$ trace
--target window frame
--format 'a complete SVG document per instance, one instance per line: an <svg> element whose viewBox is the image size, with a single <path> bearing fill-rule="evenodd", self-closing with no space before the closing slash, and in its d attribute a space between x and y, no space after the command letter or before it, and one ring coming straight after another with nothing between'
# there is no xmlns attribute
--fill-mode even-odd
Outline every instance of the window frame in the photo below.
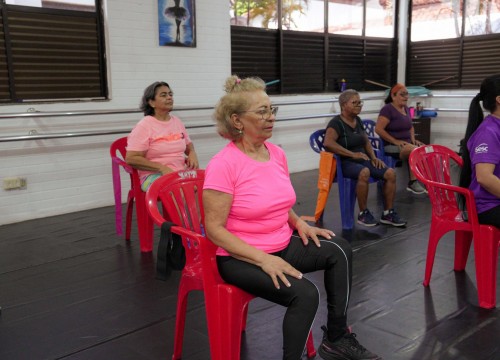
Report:
<svg viewBox="0 0 500 360"><path fill-rule="evenodd" d="M281 80L268 88L268 94L284 94L338 92L343 78L347 80L347 87L355 88L361 91L373 91L380 90L379 86L363 81L366 79L389 85L395 82L397 74L398 38L397 30L399 21L398 16L394 16L394 36L390 38L365 37L366 17L366 0L363 0L363 24L362 35L344 35L328 33L328 0L324 1L325 8L324 17L324 33L306 31L286 30L281 26L281 0L278 0L278 29L263 29L231 24L231 71L243 77L252 76L262 77L266 81ZM271 54L276 60L272 63L258 62L265 54L259 52L263 37L267 39L265 43ZM308 37L312 40L315 57L313 59L300 55L300 46L304 46ZM399 5L399 0L394 5L394 13L398 15ZM360 72L359 68L352 69L353 60L362 67ZM359 46L354 51L349 42L357 42ZM310 83L311 78L323 83L319 85ZM385 61L380 67L382 55ZM280 76L277 78L269 78L265 76ZM294 48L294 39L299 45ZM373 54L373 58L367 55Z"/></svg>
<svg viewBox="0 0 500 360"><path fill-rule="evenodd" d="M405 78L406 84L410 86L420 86L424 85L430 89L461 89L478 88L485 77L495 73L500 73L500 64L497 59L500 54L500 33L473 35L465 35L465 28L466 16L462 16L461 35L454 38L420 41L411 41L411 32L412 2L408 8L409 25L407 29L406 71ZM487 50L488 55L484 56Z"/></svg>
<svg viewBox="0 0 500 360"><path fill-rule="evenodd" d="M95 0L95 12L59 9L6 4L0 0L0 34L4 36L0 41L0 51L4 51L6 57L0 56L0 67L6 66L7 70L0 74L0 78L7 76L8 89L6 94L5 88L0 88L0 104L33 103L52 103L97 100L105 100L109 98L104 28L104 14L101 0ZM44 19L28 30L22 23L28 21L30 16ZM56 25L64 27L61 31L61 36L67 36L66 40L58 40L54 30ZM22 38L29 38L31 31L44 35L33 36L33 45ZM87 32L73 30L82 24L86 24ZM46 54L39 47L45 45L44 40L49 44ZM51 58L57 57L59 63L51 64ZM16 57L22 60L16 62ZM28 96L34 93L34 97ZM85 52L85 56L80 55Z"/></svg>

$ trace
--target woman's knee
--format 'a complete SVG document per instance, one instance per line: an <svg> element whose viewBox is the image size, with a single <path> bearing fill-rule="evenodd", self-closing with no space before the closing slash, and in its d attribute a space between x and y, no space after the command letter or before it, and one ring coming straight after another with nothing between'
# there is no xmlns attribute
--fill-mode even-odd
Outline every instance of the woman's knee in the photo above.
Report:
<svg viewBox="0 0 500 360"><path fill-rule="evenodd" d="M319 291L314 283L305 278L295 281L291 281L291 287L295 287L295 294L293 303L305 309L309 309L315 313L318 306L319 306L320 296Z"/></svg>
<svg viewBox="0 0 500 360"><path fill-rule="evenodd" d="M410 144L406 144L403 149L402 149L400 153L400 157L403 161L404 160L408 159L410 154L413 150L417 148L417 146Z"/></svg>
<svg viewBox="0 0 500 360"><path fill-rule="evenodd" d="M322 252L329 252L332 259L336 259L341 258L345 256L349 262L352 258L352 248L349 242L343 238L339 237L334 237L332 241L326 241L332 244L330 245L324 245Z"/></svg>
<svg viewBox="0 0 500 360"><path fill-rule="evenodd" d="M370 171L368 168L364 167L360 172L358 176L358 181L365 183L367 183L369 179L370 175Z"/></svg>
<svg viewBox="0 0 500 360"><path fill-rule="evenodd" d="M392 168L388 168L384 174L384 180L392 182L396 181L396 173L394 169Z"/></svg>

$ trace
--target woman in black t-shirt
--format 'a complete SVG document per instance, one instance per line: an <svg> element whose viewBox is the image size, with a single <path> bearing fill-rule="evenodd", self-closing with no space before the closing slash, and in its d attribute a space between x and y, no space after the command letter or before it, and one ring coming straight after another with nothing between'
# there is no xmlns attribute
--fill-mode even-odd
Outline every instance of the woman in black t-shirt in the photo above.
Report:
<svg viewBox="0 0 500 360"><path fill-rule="evenodd" d="M347 178L357 180L356 193L359 208L358 223L367 226L374 226L378 223L367 207L367 202L369 186L369 178L383 179L384 212L380 219L381 223L397 226L406 226L406 221L400 218L393 208L393 204L396 188L396 174L393 168L388 168L384 162L377 158L366 133L363 128L359 115L363 104L358 93L354 90L348 89L339 96L339 103L341 110L341 114L334 117L328 124L324 140L324 148L340 156L343 176Z"/></svg>

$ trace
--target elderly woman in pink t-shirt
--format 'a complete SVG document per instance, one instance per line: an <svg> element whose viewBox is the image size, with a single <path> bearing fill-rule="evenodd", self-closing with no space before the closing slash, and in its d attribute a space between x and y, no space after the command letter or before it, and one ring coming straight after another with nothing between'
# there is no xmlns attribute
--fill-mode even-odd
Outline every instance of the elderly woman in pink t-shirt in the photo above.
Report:
<svg viewBox="0 0 500 360"><path fill-rule="evenodd" d="M134 128L128 137L127 144L126 163L138 169L143 191L147 190L151 183L162 175L172 172L187 169L195 169L199 167L198 159L193 145L181 120L170 113L173 107L173 93L166 82L156 82L145 88L140 107L145 116Z"/></svg>
<svg viewBox="0 0 500 360"><path fill-rule="evenodd" d="M319 292L314 283L303 277L303 273L324 270L328 314L319 353L323 359L380 359L361 345L347 327L347 308L351 292L352 272L352 251L348 242L335 236L332 231L310 226L296 214L292 208L297 200L291 183L285 153L281 148L267 141L271 137L276 117L277 107L272 106L263 81L257 78L240 79L236 76L230 76L226 81L225 87L226 95L222 97L216 107L214 116L216 120L219 134L230 141L209 163L206 170L203 194L203 201L205 212L205 228L208 238L218 246L217 261L220 274L224 280L254 295L287 307L283 323L283 359L297 360L301 358L319 303Z"/></svg>

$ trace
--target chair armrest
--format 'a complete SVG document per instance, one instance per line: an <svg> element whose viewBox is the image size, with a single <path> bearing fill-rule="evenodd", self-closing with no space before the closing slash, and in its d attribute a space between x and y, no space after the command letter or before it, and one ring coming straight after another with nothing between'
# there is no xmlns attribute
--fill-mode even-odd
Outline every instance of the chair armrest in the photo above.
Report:
<svg viewBox="0 0 500 360"><path fill-rule="evenodd" d="M195 262L201 260L203 273L201 274L204 279L205 286L224 283L218 271L216 259L216 251L218 247L210 240L206 237L180 226L172 226L171 231L181 236L184 247L188 258L191 256ZM196 258L199 254L200 258ZM210 272L205 270L210 269Z"/></svg>
<svg viewBox="0 0 500 360"><path fill-rule="evenodd" d="M455 194L459 194L465 197L467 213L468 213L468 221L474 226L479 225L477 218L477 212L474 195L469 189L463 188L459 186L448 184L441 183L426 179L422 178L419 173L415 173L415 174L419 181L420 181L429 188L435 187L436 188L454 192Z"/></svg>
<svg viewBox="0 0 500 360"><path fill-rule="evenodd" d="M166 220L162 214L160 212L158 208L158 201L156 197L150 196L149 195L148 191L146 194L146 206L150 216L155 224L160 227ZM193 234L195 234L194 231Z"/></svg>
<svg viewBox="0 0 500 360"><path fill-rule="evenodd" d="M128 164L122 159L119 158L115 156L116 157L112 157L112 161L119 166L122 166L127 173L131 174L133 171L134 170L133 167Z"/></svg>

